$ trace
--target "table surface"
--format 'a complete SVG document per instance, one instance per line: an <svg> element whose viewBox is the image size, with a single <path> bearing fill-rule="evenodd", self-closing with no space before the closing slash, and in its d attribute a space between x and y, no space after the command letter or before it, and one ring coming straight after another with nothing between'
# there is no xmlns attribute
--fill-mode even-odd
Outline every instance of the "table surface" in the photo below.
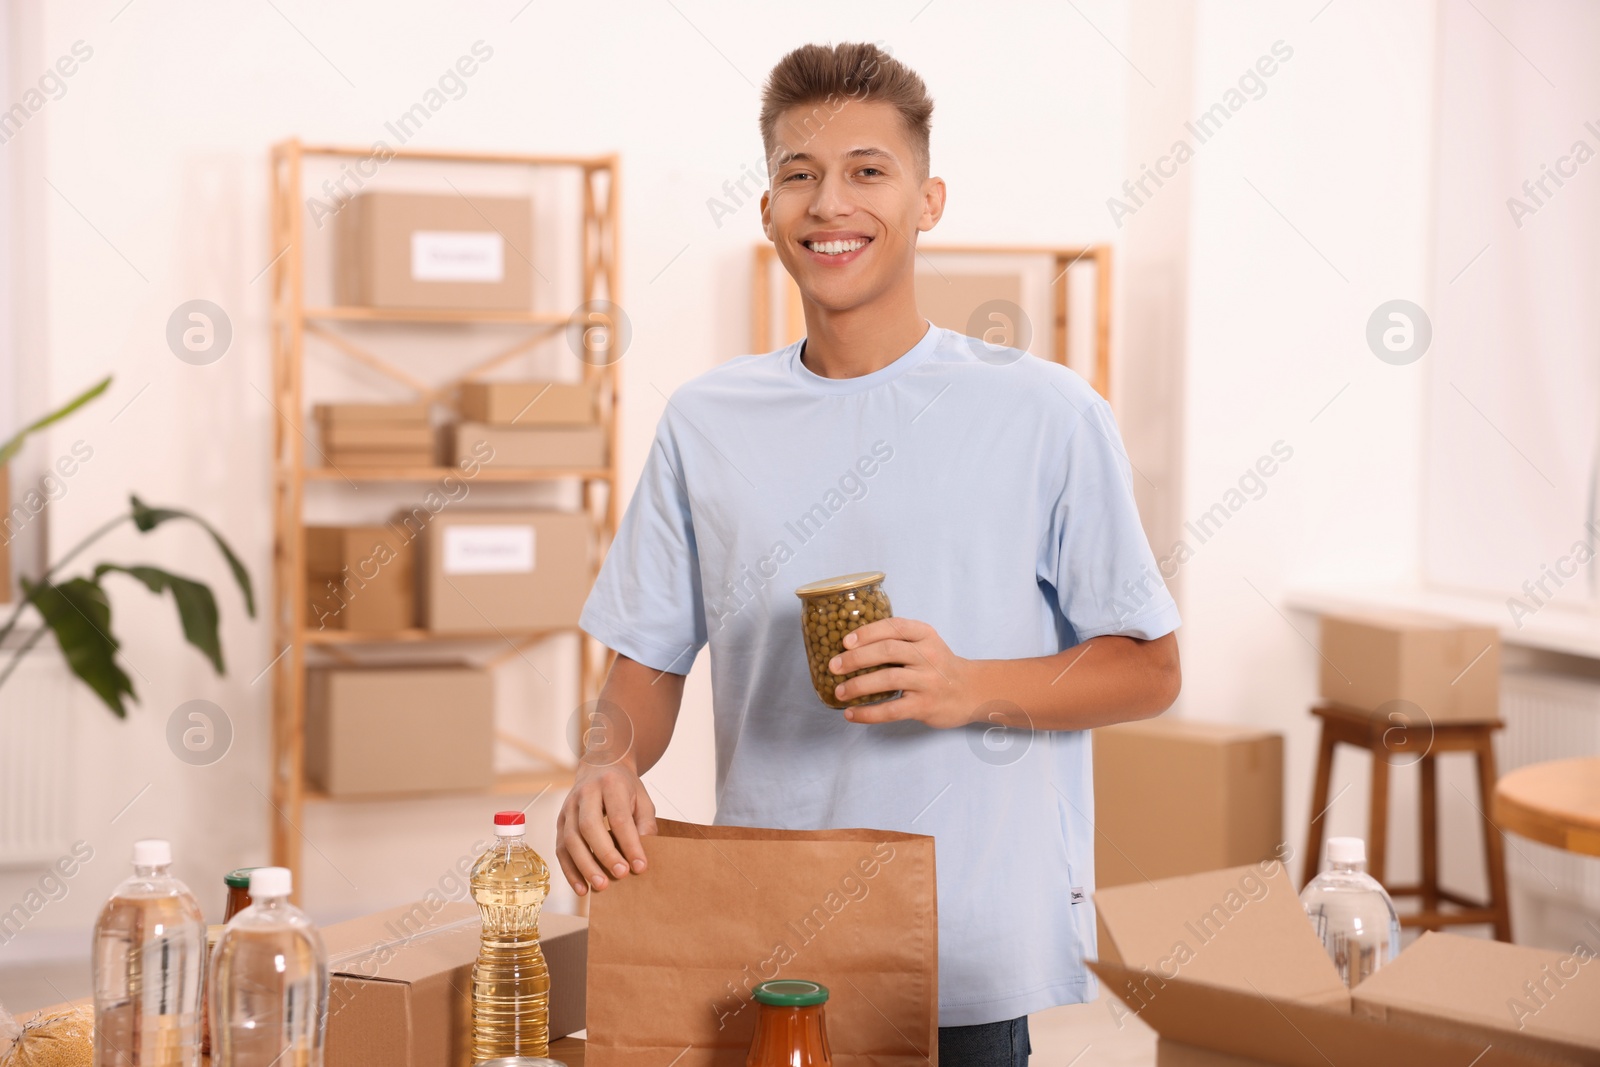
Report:
<svg viewBox="0 0 1600 1067"><path fill-rule="evenodd" d="M585 1059L585 1043L581 1038L565 1037L552 1042L550 1046L550 1057L564 1062L569 1067L584 1067ZM70 1008L89 1008L93 1002L86 1000L81 1000L43 1009L37 1012L26 1013L24 1017L18 1019L19 1024L40 1015ZM201 1064L209 1064L209 1057L201 1057ZM4 1050L7 1043L0 1039L0 1051Z"/></svg>
<svg viewBox="0 0 1600 1067"><path fill-rule="evenodd" d="M550 1056L563 1062L569 1067L584 1067L585 1051L585 1043L582 1039L568 1037L559 1039L550 1045Z"/></svg>
<svg viewBox="0 0 1600 1067"><path fill-rule="evenodd" d="M1494 820L1501 829L1568 851L1600 857L1600 757L1584 757L1531 764L1507 773L1498 780L1495 791Z"/></svg>

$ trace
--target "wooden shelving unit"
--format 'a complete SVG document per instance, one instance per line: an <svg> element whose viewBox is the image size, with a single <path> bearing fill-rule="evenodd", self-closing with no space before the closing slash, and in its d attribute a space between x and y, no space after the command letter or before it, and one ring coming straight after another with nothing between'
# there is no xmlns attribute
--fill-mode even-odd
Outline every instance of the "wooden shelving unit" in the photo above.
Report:
<svg viewBox="0 0 1600 1067"><path fill-rule="evenodd" d="M1057 246L925 244L918 246L919 263L937 271L933 262L945 257L990 258L998 264L1046 260L1050 269L1049 358L1066 364L1069 338L1069 272L1078 269L1093 270L1095 278L1092 339L1093 351L1092 369L1086 376L1097 392L1109 399L1111 390L1111 246L1102 244L1077 247ZM752 272L752 320L751 353L763 353L793 342L806 332L800 291L786 275L782 276L782 297L772 291L782 269L772 243L762 241L754 245Z"/></svg>
<svg viewBox="0 0 1600 1067"><path fill-rule="evenodd" d="M292 139L274 146L271 157L273 248L282 250L272 268L273 401L278 413L274 436L275 545L272 604L274 647L282 651L272 667L272 862L300 872L303 812L309 802L338 802L311 789L303 776L307 657L333 665L358 662L368 650L441 646L469 642L492 647L491 668L556 635L578 635L578 704L586 705L597 697L607 665L607 650L573 627L534 631L443 634L414 628L381 634L308 628L304 544L305 493L307 484L350 483L430 484L459 471L456 467L332 468L308 463L310 407L314 399L306 391L307 338L323 343L332 359L348 359L399 383L418 400L449 405L461 383L482 379L573 324L571 312L419 310L309 305L306 300L306 161L369 161L371 147L309 146ZM411 162L563 171L578 178L582 201L574 267L581 303L619 300L618 157L540 156L499 153L399 150L383 164L387 175ZM594 521L591 581L616 531L617 436L619 401L615 330L606 330L596 359L583 361L582 380L596 387L606 431L608 467L528 470L482 465L472 480L496 483L578 485L582 511ZM503 328L517 336L506 348L437 382L426 381L368 348L360 331L384 323ZM484 786L483 795L525 795L572 781L570 763L522 739L501 733L499 742L550 765L548 769L502 773Z"/></svg>

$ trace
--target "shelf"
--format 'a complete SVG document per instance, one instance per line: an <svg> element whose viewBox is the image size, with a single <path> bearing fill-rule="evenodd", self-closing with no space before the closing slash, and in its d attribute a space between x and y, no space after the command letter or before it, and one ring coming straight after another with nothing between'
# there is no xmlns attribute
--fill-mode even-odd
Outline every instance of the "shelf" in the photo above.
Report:
<svg viewBox="0 0 1600 1067"><path fill-rule="evenodd" d="M486 152L440 149L404 149L385 149L390 159L448 162L522 165L536 167L575 167L587 170L615 168L617 161L616 155L593 156L540 155L500 152ZM375 146L302 144L296 147L301 156L345 157L363 159L374 157Z"/></svg>
<svg viewBox="0 0 1600 1067"><path fill-rule="evenodd" d="M305 468L302 476L308 481L417 481L434 481L451 475L470 480L501 482L550 481L570 478L603 481L609 481L613 473L607 468L516 468L481 465L476 475L468 475L456 467L401 467L343 468L323 467Z"/></svg>
<svg viewBox="0 0 1600 1067"><path fill-rule="evenodd" d="M519 630L472 632L437 632L421 629L411 629L385 632L307 629L302 632L302 641L308 645L398 644L433 642L522 640L529 641L539 638L579 632L576 626L530 630Z"/></svg>
<svg viewBox="0 0 1600 1067"><path fill-rule="evenodd" d="M551 770L498 773L491 787L480 791L452 792L448 793L430 792L425 793L401 791L390 793L342 797L332 797L307 784L304 789L303 800L315 803L357 803L370 802L385 803L401 800L430 800L442 797L460 796L537 794L543 790L572 784L575 779L574 769L563 767Z"/></svg>
<svg viewBox="0 0 1600 1067"><path fill-rule="evenodd" d="M481 310L378 308L355 306L304 307L301 314L308 319L380 323L433 323L456 324L534 325L562 326L570 321L571 313Z"/></svg>
<svg viewBox="0 0 1600 1067"><path fill-rule="evenodd" d="M575 686L560 683L538 706L542 715L561 718L599 698L608 652L575 626L496 630L481 618L482 632L438 633L418 627L381 631L320 630L306 606L306 516L332 501L415 496L461 483L552 487L564 512L584 515L596 550L609 543L618 528L620 470L614 446L601 466L513 467L506 455L497 463L440 464L431 449L372 457L385 466L332 468L308 435L313 403L336 399L306 386L311 359L349 360L357 370L379 374L419 401L449 407L458 384L536 364L552 345L564 350L573 310L526 294L526 306L508 310L351 306L329 291L306 291L307 259L315 276L324 273L325 250L309 257L303 195L314 183L307 165L370 158L371 146L309 145L290 139L272 146L271 247L285 250L272 264L272 390L268 400L283 421L274 436L272 635L275 648L293 647L292 668L273 671L271 746L271 860L299 872L306 842L299 828L307 802L338 808L466 797L503 808L572 782L576 771L564 744L548 750L509 734L495 735L517 772L490 774L448 794L418 792L397 772L384 794L332 798L305 780L307 689L303 665L350 666L466 658L489 671L537 651L576 658ZM606 156L538 156L506 152L398 149L384 155L391 178L414 162L497 166L502 172L490 188L507 189L530 173L560 178L568 206L560 212L560 232L540 238L554 256L542 269L579 307L620 298L618 157ZM406 344L475 338L492 351L453 353L449 365L426 373L397 358ZM621 369L616 362L582 368L584 380L602 391L605 439L614 445ZM573 562L574 576L593 582L601 554L591 550L589 560ZM514 176L515 169L566 168L565 173L531 171ZM566 499L583 493L579 511Z"/></svg>

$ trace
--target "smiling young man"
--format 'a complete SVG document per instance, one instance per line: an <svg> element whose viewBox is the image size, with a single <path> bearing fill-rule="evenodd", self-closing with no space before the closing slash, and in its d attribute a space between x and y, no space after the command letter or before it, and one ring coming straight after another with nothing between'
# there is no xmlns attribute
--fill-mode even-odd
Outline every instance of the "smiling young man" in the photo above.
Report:
<svg viewBox="0 0 1600 1067"><path fill-rule="evenodd" d="M797 48L770 72L760 119L772 183L762 198L762 227L803 296L807 337L777 352L734 359L677 389L663 414L640 482L581 619L583 628L618 653L602 695L624 727L587 752L558 820L558 861L578 894L648 870L640 837L654 832L654 806L639 778L665 751L679 710L684 678L701 647L711 646L718 823L801 829L868 827L930 834L937 840L941 1060L956 1067L1026 1064L1028 1012L1091 998L1093 813L1089 728L1160 714L1178 694L1177 616L1138 521L1124 452L1108 405L1068 368L931 326L914 303L915 240L940 220L947 190L929 171L930 98L920 77L872 44ZM838 574L882 570L898 617L867 624L848 639L834 673L891 664L839 686L840 698L901 691L900 698L835 712L812 692L794 587Z"/></svg>

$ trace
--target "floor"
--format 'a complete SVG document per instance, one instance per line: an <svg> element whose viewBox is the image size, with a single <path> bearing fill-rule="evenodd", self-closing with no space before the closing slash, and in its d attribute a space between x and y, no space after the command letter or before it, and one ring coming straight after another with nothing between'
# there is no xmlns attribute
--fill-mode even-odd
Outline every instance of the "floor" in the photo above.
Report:
<svg viewBox="0 0 1600 1067"><path fill-rule="evenodd" d="M1101 1000L1086 1004L1062 1006L1031 1015L1029 1026L1033 1052L1029 1067L1152 1067L1155 1063L1156 1036L1154 1031L1128 1013L1111 1011L1103 995ZM1111 1001L1121 1007L1121 1001Z"/></svg>

